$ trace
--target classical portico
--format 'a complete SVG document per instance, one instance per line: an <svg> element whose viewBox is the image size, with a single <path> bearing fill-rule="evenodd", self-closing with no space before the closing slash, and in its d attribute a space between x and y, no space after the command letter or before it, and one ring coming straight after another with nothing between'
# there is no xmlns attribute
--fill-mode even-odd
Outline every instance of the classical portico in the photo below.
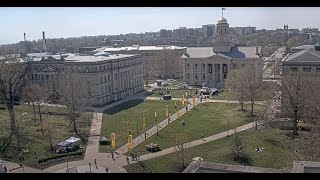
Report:
<svg viewBox="0 0 320 180"><path fill-rule="evenodd" d="M204 82L208 87L220 88L224 88L224 83L226 79L229 72L234 69L250 65L252 68L256 69L256 73L257 77L262 77L262 58L260 57L261 47L233 47L229 35L229 25L226 19L222 17L218 21L216 28L216 32L212 47L190 47L185 49L184 53L181 58L183 66L183 74L184 80L187 84L192 85L203 85Z"/></svg>

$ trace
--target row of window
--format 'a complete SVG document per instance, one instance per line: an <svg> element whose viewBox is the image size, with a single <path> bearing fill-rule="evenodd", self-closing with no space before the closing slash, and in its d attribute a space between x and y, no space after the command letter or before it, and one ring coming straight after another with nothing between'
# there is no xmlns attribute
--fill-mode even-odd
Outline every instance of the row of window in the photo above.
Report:
<svg viewBox="0 0 320 180"><path fill-rule="evenodd" d="M303 72L311 72L312 71L312 67L303 67L302 71L303 69ZM290 67L291 72L298 72L298 67ZM320 72L320 67L316 67L316 72Z"/></svg>
<svg viewBox="0 0 320 180"><path fill-rule="evenodd" d="M196 73L195 72L194 77L197 81L199 77L198 78L198 73ZM205 80L206 76L204 72L202 75L202 80ZM190 79L190 73L187 73L187 79ZM227 73L223 73L224 78L227 78Z"/></svg>
<svg viewBox="0 0 320 180"><path fill-rule="evenodd" d="M28 79L35 80L49 80L49 78L53 79L53 75L49 75L39 74L30 74L32 75L29 74L27 75Z"/></svg>

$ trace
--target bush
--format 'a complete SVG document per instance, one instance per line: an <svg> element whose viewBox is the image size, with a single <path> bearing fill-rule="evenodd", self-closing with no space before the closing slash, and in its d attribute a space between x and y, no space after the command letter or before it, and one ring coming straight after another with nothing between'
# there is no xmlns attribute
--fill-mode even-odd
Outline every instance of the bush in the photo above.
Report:
<svg viewBox="0 0 320 180"><path fill-rule="evenodd" d="M38 161L39 164L49 162L47 161L58 159L65 157L70 157L82 155L84 151L81 149L78 151L69 153L61 154L46 158L40 159Z"/></svg>
<svg viewBox="0 0 320 180"><path fill-rule="evenodd" d="M298 131L310 131L312 127L311 126L311 125L303 123L299 123L298 126ZM291 125L283 125L278 128L281 130L293 130L293 126Z"/></svg>

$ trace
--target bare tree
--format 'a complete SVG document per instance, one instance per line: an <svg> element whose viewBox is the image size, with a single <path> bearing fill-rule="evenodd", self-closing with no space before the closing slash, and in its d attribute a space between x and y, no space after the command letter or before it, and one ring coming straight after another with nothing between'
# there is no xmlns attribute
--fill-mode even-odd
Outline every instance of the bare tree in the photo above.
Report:
<svg viewBox="0 0 320 180"><path fill-rule="evenodd" d="M155 71L158 72L161 77L166 79L169 78L174 78L176 74L177 73L181 72L182 67L180 61L180 56L178 52L176 51L168 50L164 50L160 52L159 52L157 57L156 60L155 67Z"/></svg>
<svg viewBox="0 0 320 180"><path fill-rule="evenodd" d="M320 141L319 137L320 133L320 127L318 126L314 126L310 131L306 133L295 142L294 146L295 150L295 154L296 153L298 157L302 157L304 161L319 161L320 159Z"/></svg>
<svg viewBox="0 0 320 180"><path fill-rule="evenodd" d="M229 91L232 97L236 98L238 100L241 107L241 109L244 113L245 110L244 109L245 96L244 92L243 80L238 80L243 77L239 76L241 72L238 72L241 70L237 69L234 69L236 70L232 70L228 75L226 82L226 89L229 89Z"/></svg>
<svg viewBox="0 0 320 180"><path fill-rule="evenodd" d="M53 142L53 138L55 133L55 129L53 125L50 121L51 120L48 120L44 121L45 136L47 140L48 139L50 146L50 148L53 153L55 152L54 149Z"/></svg>
<svg viewBox="0 0 320 180"><path fill-rule="evenodd" d="M254 114L254 104L255 104L257 100L261 100L263 97L271 95L271 91L270 87L269 82L264 82L261 78L257 77L255 70L255 69L250 66L249 66L238 69L232 71L234 72L230 72L231 76L229 80L227 80L227 86L230 87L231 93L233 96L237 97L238 100L243 110L243 101L246 100L250 101L251 108L250 113L253 118Z"/></svg>
<svg viewBox="0 0 320 180"><path fill-rule="evenodd" d="M22 63L20 59L15 50L0 50L0 94L1 98L6 106L9 113L10 119L10 132L9 136L6 140L2 142L0 146L0 150L6 149L11 142L13 135L17 138L18 145L18 149L21 150L19 131L17 124L14 102L15 99L18 95L25 76L28 71L28 66L24 63Z"/></svg>
<svg viewBox="0 0 320 180"><path fill-rule="evenodd" d="M178 153L178 157L181 161L182 168L183 168L187 167L185 165L186 149L186 147L187 149L189 145L190 146L189 138L185 133L181 133L176 135L176 142L177 146L176 149L177 153L179 151L182 153Z"/></svg>
<svg viewBox="0 0 320 180"><path fill-rule="evenodd" d="M293 125L293 135L296 136L298 135L298 122L305 117L307 113L309 108L312 108L312 99L319 95L316 92L317 88L315 88L318 81L313 80L316 77L301 73L292 73L288 74L282 76L281 83L281 108L280 106L282 116L290 119Z"/></svg>
<svg viewBox="0 0 320 180"><path fill-rule="evenodd" d="M42 87L37 84L27 84L29 85L25 86L23 93L25 98L27 101L32 103L34 118L36 118L35 115L35 111L34 104L36 104L37 105L39 118L42 135L44 135L43 121L41 107L42 103L49 97L49 90L44 87Z"/></svg>
<svg viewBox="0 0 320 180"><path fill-rule="evenodd" d="M76 74L72 72L66 72L65 74L61 75L58 81L59 83L58 92L60 97L61 104L65 105L67 110L68 116L67 116L70 121L70 124L74 125L73 126L74 131L82 140L82 138L77 128L77 123L79 119L79 115L85 108L87 106L90 104L89 95L89 90L88 83L84 79L80 77Z"/></svg>
<svg viewBox="0 0 320 180"><path fill-rule="evenodd" d="M235 127L234 129L235 133L233 134L235 135L234 138L234 142L232 144L231 148L234 155L234 161L238 161L242 159L242 153L244 153L245 147L244 143L243 143L242 139L239 135Z"/></svg>

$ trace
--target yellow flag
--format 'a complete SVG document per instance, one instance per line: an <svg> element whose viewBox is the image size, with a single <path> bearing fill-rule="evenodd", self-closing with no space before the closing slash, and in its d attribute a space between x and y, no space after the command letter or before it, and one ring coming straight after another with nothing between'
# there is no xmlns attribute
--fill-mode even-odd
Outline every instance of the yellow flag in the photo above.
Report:
<svg viewBox="0 0 320 180"><path fill-rule="evenodd" d="M184 106L184 95L182 95L182 106Z"/></svg>
<svg viewBox="0 0 320 180"><path fill-rule="evenodd" d="M156 118L157 116L157 112L155 111L154 117Z"/></svg>
<svg viewBox="0 0 320 180"><path fill-rule="evenodd" d="M193 107L195 107L195 97L194 96L192 97Z"/></svg>
<svg viewBox="0 0 320 180"><path fill-rule="evenodd" d="M145 130L146 126L146 120L144 116L143 118L143 130Z"/></svg>
<svg viewBox="0 0 320 180"><path fill-rule="evenodd" d="M179 117L180 116L179 111L177 108L176 113L177 117Z"/></svg>
<svg viewBox="0 0 320 180"><path fill-rule="evenodd" d="M170 110L168 108L168 105L166 105L166 110Z"/></svg>
<svg viewBox="0 0 320 180"><path fill-rule="evenodd" d="M128 149L129 151L132 147L132 135L129 135L128 140Z"/></svg>
<svg viewBox="0 0 320 180"><path fill-rule="evenodd" d="M167 118L168 115L168 110L167 109L165 110L166 116Z"/></svg>
<svg viewBox="0 0 320 180"><path fill-rule="evenodd" d="M115 139L116 141L115 137L115 133L113 133L111 134L112 144L112 148L115 148L116 144Z"/></svg>

